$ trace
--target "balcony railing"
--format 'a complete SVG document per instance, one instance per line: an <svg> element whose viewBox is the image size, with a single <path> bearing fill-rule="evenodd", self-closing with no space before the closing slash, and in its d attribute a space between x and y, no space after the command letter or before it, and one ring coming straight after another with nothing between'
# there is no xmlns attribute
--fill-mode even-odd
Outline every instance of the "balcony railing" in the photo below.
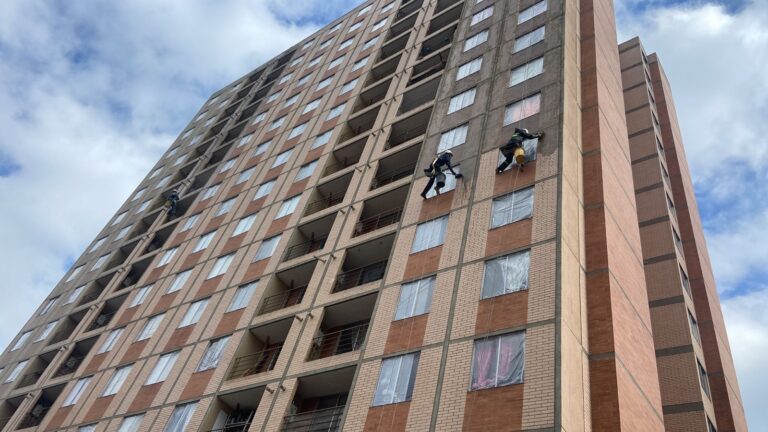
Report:
<svg viewBox="0 0 768 432"><path fill-rule="evenodd" d="M357 223L353 236L357 236L374 231L379 229L399 222L402 214L403 208L396 208L398 209L393 209L368 218L362 219Z"/></svg>
<svg viewBox="0 0 768 432"><path fill-rule="evenodd" d="M380 173L372 180L371 185L372 190L394 182L412 175L416 167L415 163L407 166L398 168Z"/></svg>
<svg viewBox="0 0 768 432"><path fill-rule="evenodd" d="M208 432L246 432L250 426L254 415L253 411L249 412L246 420L231 419L231 422L229 417L226 423L223 427L219 428L213 429L208 430Z"/></svg>
<svg viewBox="0 0 768 432"><path fill-rule="evenodd" d="M348 289L371 282L382 279L386 270L388 260L384 260L379 262L362 267L343 272L338 275L333 292L339 292Z"/></svg>
<svg viewBox="0 0 768 432"><path fill-rule="evenodd" d="M325 246L325 243L328 237L323 237L323 238L312 240L294 245L288 248L287 249L284 256L284 261L285 261L302 256L321 249Z"/></svg>
<svg viewBox="0 0 768 432"><path fill-rule="evenodd" d="M287 291L274 295L265 298L259 313L264 314L298 304L303 300L303 297L307 287L307 285L291 289Z"/></svg>
<svg viewBox="0 0 768 432"><path fill-rule="evenodd" d="M58 369L53 375L52 378L63 376L69 374L74 373L82 362L85 356L72 356L67 359Z"/></svg>
<svg viewBox="0 0 768 432"><path fill-rule="evenodd" d="M282 344L256 353L243 356L236 359L230 372L228 379L233 379L253 375L260 373L266 372L273 369L282 348Z"/></svg>
<svg viewBox="0 0 768 432"><path fill-rule="evenodd" d="M285 416L282 428L282 432L335 432L341 430L341 420L345 406L342 405L330 408L296 414Z"/></svg>
<svg viewBox="0 0 768 432"><path fill-rule="evenodd" d="M309 360L313 360L332 356L359 350L364 343L369 323L365 323L356 326L325 334L314 338L311 350L309 356Z"/></svg>
<svg viewBox="0 0 768 432"><path fill-rule="evenodd" d="M333 206L342 202L344 198L344 194L340 194L336 196L331 194L328 198L323 198L314 202L308 203L305 209L305 214L309 215Z"/></svg>

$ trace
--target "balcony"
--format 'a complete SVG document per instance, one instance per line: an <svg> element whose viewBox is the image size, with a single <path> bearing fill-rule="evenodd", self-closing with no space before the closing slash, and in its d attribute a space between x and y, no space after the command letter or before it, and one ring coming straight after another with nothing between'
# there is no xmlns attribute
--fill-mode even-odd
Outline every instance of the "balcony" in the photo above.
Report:
<svg viewBox="0 0 768 432"><path fill-rule="evenodd" d="M351 387L355 370L354 366L309 376L299 377L298 386L289 411L293 413L284 417L281 432L302 432L313 431L336 432L341 430L341 422L346 406L349 391Z"/></svg>
<svg viewBox="0 0 768 432"><path fill-rule="evenodd" d="M296 305L301 303L315 268L317 261L313 261L288 269L278 273L270 280L265 289L263 299L258 314L261 315Z"/></svg>
<svg viewBox="0 0 768 432"><path fill-rule="evenodd" d="M266 372L273 369L279 357L284 342L290 329L293 319L289 318L252 328L249 331L238 348L227 378L228 380L240 378Z"/></svg>
<svg viewBox="0 0 768 432"><path fill-rule="evenodd" d="M435 101L440 83L440 76L434 78L407 91L403 94L401 104L398 110L398 115L402 114L427 104Z"/></svg>
<svg viewBox="0 0 768 432"><path fill-rule="evenodd" d="M225 144L216 149L211 155L206 164L206 168L216 166L225 159L228 153L232 146L232 142L228 144Z"/></svg>
<svg viewBox="0 0 768 432"><path fill-rule="evenodd" d="M399 37L395 38L391 38L386 44L382 46L379 56L379 59L385 59L397 53L402 51L407 45L409 39L410 33L402 33ZM416 17L414 15L414 22ZM394 33L390 33L391 36Z"/></svg>
<svg viewBox="0 0 768 432"><path fill-rule="evenodd" d="M392 80L390 77L389 79L385 79L366 88L361 92L353 107L352 112L354 114L383 100L386 96ZM358 131L353 134L341 138L340 141L345 141L353 136L357 135L362 132ZM360 129L359 125L350 125L350 129Z"/></svg>
<svg viewBox="0 0 768 432"><path fill-rule="evenodd" d="M387 236L375 239L357 246L350 247L346 251L345 258L340 271L336 278L333 290L334 293L342 291L377 281L382 279L386 271L388 261L394 238L394 233Z"/></svg>
<svg viewBox="0 0 768 432"><path fill-rule="evenodd" d="M3 429L11 419L18 409L21 404L25 399L26 395L23 395L7 399L1 402L0 403L0 430L4 430Z"/></svg>
<svg viewBox="0 0 768 432"><path fill-rule="evenodd" d="M460 0L438 0L434 13L434 17L431 22L427 34L433 33L434 31L460 19L464 4L464 1ZM442 13L449 8L451 8L448 12ZM452 9L451 7L455 5Z"/></svg>
<svg viewBox="0 0 768 432"><path fill-rule="evenodd" d="M152 239L147 245L142 255L148 253L163 249L169 239L173 234L177 224L170 224L157 231L152 235Z"/></svg>
<svg viewBox="0 0 768 432"><path fill-rule="evenodd" d="M455 32L457 28L457 25L453 25L436 33L432 36L427 38L422 44L418 57L419 59L428 56L441 50L442 48L447 47L452 43Z"/></svg>
<svg viewBox="0 0 768 432"><path fill-rule="evenodd" d="M200 430L211 432L244 432L248 431L263 394L265 386L258 387L220 395L213 400L207 416L203 421Z"/></svg>
<svg viewBox="0 0 768 432"><path fill-rule="evenodd" d="M411 32L415 27L416 22L419 14L413 14L404 19L400 19L400 20L391 25L389 33L387 39L387 41L393 40L404 34L406 32Z"/></svg>
<svg viewBox="0 0 768 432"><path fill-rule="evenodd" d="M331 207L338 205L343 201L352 178L352 172L317 186L310 196L310 202L305 206L304 213L305 217Z"/></svg>
<svg viewBox="0 0 768 432"><path fill-rule="evenodd" d="M86 330L86 332L95 330L107 326L111 321L119 310L122 305L127 298L127 294L109 299L104 305L98 314L90 324Z"/></svg>
<svg viewBox="0 0 768 432"><path fill-rule="evenodd" d="M82 311L75 312L67 316L60 319L55 334L50 340L48 344L51 345L64 341L72 337L77 327L84 317L87 311L81 310Z"/></svg>
<svg viewBox="0 0 768 432"><path fill-rule="evenodd" d="M406 148L382 159L379 162L375 176L371 182L370 189L374 190L407 177L412 176L415 171L421 148L421 145L414 145Z"/></svg>
<svg viewBox="0 0 768 432"><path fill-rule="evenodd" d="M116 288L116 292L125 289L126 289L136 284L136 283L143 275L149 267L151 263L154 258L153 254L142 259L131 264L130 268L126 275L120 283Z"/></svg>
<svg viewBox="0 0 768 432"><path fill-rule="evenodd" d="M373 128L379 113L381 109L381 105L371 107L371 108L366 111L360 113L354 117L349 119L344 125L339 137L340 141L346 141L352 138L365 134L365 138L369 135L369 131Z"/></svg>
<svg viewBox="0 0 768 432"><path fill-rule="evenodd" d="M430 107L397 122L392 125L390 135L386 144L385 149L396 147L404 143L421 136L426 133L432 111L432 107Z"/></svg>
<svg viewBox="0 0 768 432"><path fill-rule="evenodd" d="M114 277L117 273L115 272L99 278L87 285L87 286L83 293L78 300L77 306L79 307L92 302L99 298Z"/></svg>
<svg viewBox="0 0 768 432"><path fill-rule="evenodd" d="M400 62L401 54L392 56L388 59L381 61L372 68L366 80L364 85L367 86L393 74L397 69Z"/></svg>
<svg viewBox="0 0 768 432"><path fill-rule="evenodd" d="M309 361L360 350L364 344L377 296L373 294L329 306L325 309L318 333L313 340L308 357Z"/></svg>
<svg viewBox="0 0 768 432"><path fill-rule="evenodd" d="M332 214L325 217L299 226L291 238L289 244L282 260L286 261L306 255L324 248L326 241L334 223L336 215Z"/></svg>
<svg viewBox="0 0 768 432"><path fill-rule="evenodd" d="M361 156L369 136L365 136L334 150L328 159L325 166L322 177L325 177L355 164L359 162Z"/></svg>
<svg viewBox="0 0 768 432"><path fill-rule="evenodd" d="M40 378L45 372L50 364L56 356L57 350L54 350L40 355L35 358L30 360L26 368L27 373L19 379L16 388L28 387L37 384Z"/></svg>
<svg viewBox="0 0 768 432"><path fill-rule="evenodd" d="M24 429L39 426L52 406L63 390L66 385L62 384L57 386L47 388L42 391L40 396L34 405L21 421L17 429Z"/></svg>
<svg viewBox="0 0 768 432"><path fill-rule="evenodd" d="M394 19L398 20L411 14L421 7L423 3L423 0L413 0L405 3L400 7Z"/></svg>
<svg viewBox="0 0 768 432"><path fill-rule="evenodd" d="M365 201L363 207L359 220L355 227L353 237L369 233L390 225L396 224L400 221L408 193L408 186L404 186L397 189L385 193Z"/></svg>
<svg viewBox="0 0 768 432"><path fill-rule="evenodd" d="M411 77L406 85L410 86L434 76L440 76L439 73L444 70L447 62L447 53L445 56L441 53L437 55L429 57L418 63L411 69Z"/></svg>

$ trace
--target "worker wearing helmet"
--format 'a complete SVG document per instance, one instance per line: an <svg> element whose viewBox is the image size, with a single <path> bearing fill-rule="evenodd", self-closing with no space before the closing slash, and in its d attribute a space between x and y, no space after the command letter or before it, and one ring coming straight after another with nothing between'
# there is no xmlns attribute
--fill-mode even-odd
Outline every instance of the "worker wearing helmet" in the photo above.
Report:
<svg viewBox="0 0 768 432"><path fill-rule="evenodd" d="M441 189L445 186L445 181L446 177L442 169L446 168L453 174L455 178L462 178L462 174L455 172L451 165L451 161L453 154L450 150L446 150L437 156L431 163L428 168L424 168L425 175L430 178L427 184L421 194L421 195L425 200L427 197L427 193L434 184L436 193L439 194Z"/></svg>
<svg viewBox="0 0 768 432"><path fill-rule="evenodd" d="M542 131L535 134L530 134L528 130L524 128L515 128L515 131L506 144L500 147L500 151L504 155L505 159L499 166L496 171L498 175L503 172L512 162L516 162L522 171L526 160L525 150L523 145L523 141L542 137L544 135Z"/></svg>
<svg viewBox="0 0 768 432"><path fill-rule="evenodd" d="M179 199L180 199L179 194L177 189L173 189L166 197L165 207L169 208L168 214L168 218L171 219L175 217L177 212L177 207Z"/></svg>

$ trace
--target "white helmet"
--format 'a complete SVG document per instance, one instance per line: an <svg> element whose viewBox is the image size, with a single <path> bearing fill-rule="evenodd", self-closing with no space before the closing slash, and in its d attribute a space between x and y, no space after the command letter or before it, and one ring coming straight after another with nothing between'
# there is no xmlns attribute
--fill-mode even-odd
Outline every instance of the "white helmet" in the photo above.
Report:
<svg viewBox="0 0 768 432"><path fill-rule="evenodd" d="M453 155L452 151L448 150L444 151L443 154L445 154L451 157L453 156Z"/></svg>
<svg viewBox="0 0 768 432"><path fill-rule="evenodd" d="M526 134L530 134L529 133L528 129L524 128L519 129Z"/></svg>

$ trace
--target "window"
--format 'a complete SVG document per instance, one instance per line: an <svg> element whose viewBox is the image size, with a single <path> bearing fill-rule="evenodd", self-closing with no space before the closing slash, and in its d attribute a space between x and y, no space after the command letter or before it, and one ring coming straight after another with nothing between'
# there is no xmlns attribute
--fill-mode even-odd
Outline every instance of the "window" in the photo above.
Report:
<svg viewBox="0 0 768 432"><path fill-rule="evenodd" d="M204 299L191 303L188 309L178 327L179 328L185 327L190 325L195 324L199 321L208 303L208 299Z"/></svg>
<svg viewBox="0 0 768 432"><path fill-rule="evenodd" d="M306 128L308 123L305 122L297 126L292 129L288 136L288 140L289 139L295 138L299 136L304 132Z"/></svg>
<svg viewBox="0 0 768 432"><path fill-rule="evenodd" d="M375 23L371 30L373 32L374 32L382 28L386 25L387 21L387 19L385 18Z"/></svg>
<svg viewBox="0 0 768 432"><path fill-rule="evenodd" d="M33 331L27 331L22 334L16 342L11 349L11 351L14 351L18 349L24 345L31 335Z"/></svg>
<svg viewBox="0 0 768 432"><path fill-rule="evenodd" d="M304 43L304 46L303 44L302 49L306 49L310 47L314 42L314 39L313 39Z"/></svg>
<svg viewBox="0 0 768 432"><path fill-rule="evenodd" d="M266 100L267 103L273 102L274 101L280 96L281 92L279 91L269 95Z"/></svg>
<svg viewBox="0 0 768 432"><path fill-rule="evenodd" d="M416 229L416 234L412 246L411 253L414 253L426 250L443 244L448 220L448 216L444 216L433 220L419 224Z"/></svg>
<svg viewBox="0 0 768 432"><path fill-rule="evenodd" d="M159 357L158 360L144 385L149 385L165 381L173 367L180 351L168 353Z"/></svg>
<svg viewBox="0 0 768 432"><path fill-rule="evenodd" d="M462 125L447 131L442 134L440 140L437 151L439 153L449 149L465 143L467 135L468 129L468 124Z"/></svg>
<svg viewBox="0 0 768 432"><path fill-rule="evenodd" d="M107 336L103 343L97 351L97 354L100 354L108 352L112 349L124 330L124 328L119 328L111 331Z"/></svg>
<svg viewBox="0 0 768 432"><path fill-rule="evenodd" d="M28 360L23 360L16 365L4 382L7 383L15 381L24 369L25 368L27 363L28 363Z"/></svg>
<svg viewBox="0 0 768 432"><path fill-rule="evenodd" d="M305 84L310 80L312 76L311 74L306 74L308 75L305 75L298 80L297 79L296 85L297 87L301 86Z"/></svg>
<svg viewBox="0 0 768 432"><path fill-rule="evenodd" d="M342 86L340 90L340 94L344 94L354 89L356 85L357 81L357 78L346 83Z"/></svg>
<svg viewBox="0 0 768 432"><path fill-rule="evenodd" d="M255 150L252 157L255 157L260 155L266 152L267 149L272 142L272 140L269 140L257 146Z"/></svg>
<svg viewBox="0 0 768 432"><path fill-rule="evenodd" d="M200 212L191 216L187 219L182 227L181 232L187 231L188 230L192 228L196 223L200 216Z"/></svg>
<svg viewBox="0 0 768 432"><path fill-rule="evenodd" d="M256 117L255 115L253 122L251 123L255 124L265 120L266 116L267 116L267 112L261 112L263 113L259 113Z"/></svg>
<svg viewBox="0 0 768 432"><path fill-rule="evenodd" d="M217 366L225 348L229 338L228 336L211 341L195 371L195 372L199 372L214 368Z"/></svg>
<svg viewBox="0 0 768 432"><path fill-rule="evenodd" d="M284 116L277 119L271 123L268 129L268 131L271 131L278 128L279 127L283 124L285 120L285 116Z"/></svg>
<svg viewBox="0 0 768 432"><path fill-rule="evenodd" d="M118 392L125 381L132 368L133 364L125 366L116 369L108 382L106 387L101 395L102 397L116 394Z"/></svg>
<svg viewBox="0 0 768 432"><path fill-rule="evenodd" d="M154 187L154 189L159 189L166 186L169 182L171 178L171 175L167 175L161 179ZM174 166L178 165L178 160L177 158L177 163L174 163Z"/></svg>
<svg viewBox="0 0 768 432"><path fill-rule="evenodd" d="M129 302L128 307L129 308L135 307L143 303L146 298L152 289L155 284L151 284L140 288L135 294L131 301Z"/></svg>
<svg viewBox="0 0 768 432"><path fill-rule="evenodd" d="M678 233L674 226L672 228L675 245L680 252L682 253L683 249L682 248L682 241L679 234Z"/></svg>
<svg viewBox="0 0 768 432"><path fill-rule="evenodd" d="M233 232L232 237L239 235L246 232L246 231L250 230L254 223L256 218L256 213L254 213L239 220L239 221Z"/></svg>
<svg viewBox="0 0 768 432"><path fill-rule="evenodd" d="M327 69L329 70L334 68L338 66L344 61L345 57L346 56L340 56L331 61L328 65Z"/></svg>
<svg viewBox="0 0 768 432"><path fill-rule="evenodd" d="M343 23L344 22L340 22L336 24L333 27L328 30L328 34L330 34L338 30L342 27Z"/></svg>
<svg viewBox="0 0 768 432"><path fill-rule="evenodd" d="M140 428L144 415L145 414L139 414L135 415L123 418L123 419L117 432L138 432Z"/></svg>
<svg viewBox="0 0 768 432"><path fill-rule="evenodd" d="M366 41L362 48L362 51L364 51L370 48L371 48L378 42L379 38L378 36L375 37Z"/></svg>
<svg viewBox="0 0 768 432"><path fill-rule="evenodd" d="M236 162L236 158L233 158L226 161L225 162L220 168L220 172L225 172L232 168Z"/></svg>
<svg viewBox="0 0 768 432"><path fill-rule="evenodd" d="M299 94L297 94L285 100L283 107L288 107L292 105L297 102L299 98Z"/></svg>
<svg viewBox="0 0 768 432"><path fill-rule="evenodd" d="M315 138L310 148L311 149L319 148L320 147L328 143L332 134L332 130L329 130L315 137Z"/></svg>
<svg viewBox="0 0 768 432"><path fill-rule="evenodd" d="M218 208L216 212L214 217L217 217L225 214L229 212L235 203L237 199L233 197L221 203Z"/></svg>
<svg viewBox="0 0 768 432"><path fill-rule="evenodd" d="M113 226L119 224L125 217L127 213L128 212L122 212L114 219L110 226Z"/></svg>
<svg viewBox="0 0 768 432"><path fill-rule="evenodd" d="M76 404L79 398L85 389L88 385L92 377L88 377L82 378L76 381L73 387L63 402L62 407L70 406Z"/></svg>
<svg viewBox="0 0 768 432"><path fill-rule="evenodd" d="M698 325L697 321L693 315L690 310L687 310L691 331L693 335L698 342L700 342L700 334Z"/></svg>
<svg viewBox="0 0 768 432"><path fill-rule="evenodd" d="M301 114L305 114L310 112L314 110L319 106L321 99L322 98L318 98L311 101L306 105L305 106Z"/></svg>
<svg viewBox="0 0 768 432"><path fill-rule="evenodd" d="M271 180L260 185L254 197L254 200L257 199L261 198L268 195L271 191L272 190L275 183L275 180Z"/></svg>
<svg viewBox="0 0 768 432"><path fill-rule="evenodd" d="M547 4L546 0L543 0L523 10L519 13L517 23L520 24L533 18L534 17L539 15L547 10Z"/></svg>
<svg viewBox="0 0 768 432"><path fill-rule="evenodd" d="M197 402L194 402L176 406L163 432L184 432L187 428L188 425L197 406Z"/></svg>
<svg viewBox="0 0 768 432"><path fill-rule="evenodd" d="M66 282L70 282L76 278L82 270L83 266L82 265L77 267L73 270L65 281Z"/></svg>
<svg viewBox="0 0 768 432"><path fill-rule="evenodd" d="M475 98L476 90L477 89L473 88L454 96L450 100L448 110L448 115L473 104Z"/></svg>
<svg viewBox="0 0 768 432"><path fill-rule="evenodd" d="M353 64L353 66L351 70L353 72L358 70L365 66L367 64L369 57L362 58L364 59L359 60Z"/></svg>
<svg viewBox="0 0 768 432"><path fill-rule="evenodd" d="M254 166L243 171L239 174L236 180L235 185L238 185L243 183L250 179L256 169L256 167Z"/></svg>
<svg viewBox="0 0 768 432"><path fill-rule="evenodd" d="M82 426L78 428L78 432L95 432L96 430L97 424L92 424L90 425Z"/></svg>
<svg viewBox="0 0 768 432"><path fill-rule="evenodd" d="M348 47L353 44L354 38L350 38L345 40L339 45L338 50L341 50Z"/></svg>
<svg viewBox="0 0 768 432"><path fill-rule="evenodd" d="M528 273L530 261L530 251L524 251L496 258L485 262L485 266L482 293L482 299L493 297L523 290L528 288Z"/></svg>
<svg viewBox="0 0 768 432"><path fill-rule="evenodd" d="M100 269L104 264L109 257L109 253L104 255L100 256L94 263L90 270L92 271Z"/></svg>
<svg viewBox="0 0 768 432"><path fill-rule="evenodd" d="M317 90L320 90L326 87L331 84L332 80L333 80L333 76L329 76L331 77L328 77L319 82L317 86Z"/></svg>
<svg viewBox="0 0 768 432"><path fill-rule="evenodd" d="M164 312L159 314L148 318L138 336L136 341L141 341L152 337L154 333L157 329L162 321L164 317Z"/></svg>
<svg viewBox="0 0 768 432"><path fill-rule="evenodd" d="M710 385L709 387L708 375L705 369L699 360L697 358L697 363L699 372L700 384L703 390L707 396L711 398Z"/></svg>
<svg viewBox="0 0 768 432"><path fill-rule="evenodd" d="M157 267L161 267L169 263L172 259L176 252L178 248L176 247L175 247L164 252L159 261Z"/></svg>
<svg viewBox="0 0 768 432"><path fill-rule="evenodd" d="M358 17L363 15L370 11L374 5L370 4L369 5L360 10L359 10L357 15Z"/></svg>
<svg viewBox="0 0 768 432"><path fill-rule="evenodd" d="M206 200L214 196L217 192L220 186L220 184L216 184L207 188L203 194L201 198L201 201Z"/></svg>
<svg viewBox="0 0 768 432"><path fill-rule="evenodd" d="M717 432L717 430L716 428L709 417L707 417L707 432Z"/></svg>
<svg viewBox="0 0 768 432"><path fill-rule="evenodd" d="M494 199L492 203L492 207L491 228L495 228L515 222L523 219L530 218L532 214L534 197L534 190L532 186Z"/></svg>
<svg viewBox="0 0 768 432"><path fill-rule="evenodd" d="M347 33L351 33L353 32L362 26L363 22L364 21L359 21L350 26L350 27L347 32Z"/></svg>
<svg viewBox="0 0 768 432"><path fill-rule="evenodd" d="M429 312L431 303L434 286L436 278L432 277L422 279L402 285L395 316L395 320L398 320L424 314Z"/></svg>
<svg viewBox="0 0 768 432"><path fill-rule="evenodd" d="M471 390L487 389L507 385L523 383L525 350L525 332L517 332L509 334L475 340L472 367Z"/></svg>
<svg viewBox="0 0 768 432"><path fill-rule="evenodd" d="M179 149L178 145L177 147L173 148L167 153L165 157L168 158L169 158L175 154L176 154Z"/></svg>
<svg viewBox="0 0 768 432"><path fill-rule="evenodd" d="M514 45L513 52L515 53L527 48L534 44L544 40L545 34L545 28L546 27L542 26L520 37L515 40Z"/></svg>
<svg viewBox="0 0 768 432"><path fill-rule="evenodd" d="M542 73L543 69L544 61L543 57L540 57L527 63L512 70L510 75L509 86L511 87L529 79Z"/></svg>
<svg viewBox="0 0 768 432"><path fill-rule="evenodd" d="M202 141L204 133L201 133L197 135L190 141L190 145L195 145Z"/></svg>
<svg viewBox="0 0 768 432"><path fill-rule="evenodd" d="M276 214L275 220L293 213L297 206L299 202L301 195L297 195L295 196L283 201L281 206L278 211L277 216Z"/></svg>
<svg viewBox="0 0 768 432"><path fill-rule="evenodd" d="M274 168L279 166L287 162L290 157L292 153L293 149L290 149L277 155L270 168Z"/></svg>
<svg viewBox="0 0 768 432"><path fill-rule="evenodd" d="M482 57L478 57L460 66L457 70L456 81L460 80L468 76L477 72L481 69L482 65Z"/></svg>
<svg viewBox="0 0 768 432"><path fill-rule="evenodd" d="M264 240L260 246L254 258L254 262L271 257L273 255L276 248L281 238L281 234L268 239Z"/></svg>
<svg viewBox="0 0 768 432"><path fill-rule="evenodd" d="M85 288L85 286L80 286L71 292L64 304L70 304L77 300L82 292Z"/></svg>
<svg viewBox="0 0 768 432"><path fill-rule="evenodd" d="M169 175L162 179L159 184L154 187L157 188L155 189L166 186L170 180L171 176ZM177 166L184 162L187 157L186 153L185 155L180 156L174 161L173 166Z"/></svg>
<svg viewBox="0 0 768 432"><path fill-rule="evenodd" d="M470 26L474 25L492 16L494 11L493 6L484 9L474 14L471 19Z"/></svg>
<svg viewBox="0 0 768 432"><path fill-rule="evenodd" d="M679 266L680 276L681 274L681 279L683 287L688 294L692 297L689 278L688 277L686 273L681 266Z"/></svg>
<svg viewBox="0 0 768 432"><path fill-rule="evenodd" d="M505 110L504 122L504 126L517 122L523 119L539 113L541 101L541 93L533 95L507 106Z"/></svg>
<svg viewBox="0 0 768 432"><path fill-rule="evenodd" d="M278 82L278 85L283 84L291 79L292 75L293 75L292 73L288 73L280 78Z"/></svg>
<svg viewBox="0 0 768 432"><path fill-rule="evenodd" d="M126 237L132 228L132 224L121 229L116 236L114 241L117 241L122 239Z"/></svg>
<svg viewBox="0 0 768 432"><path fill-rule="evenodd" d="M166 294L172 293L181 289L184 285L188 279L191 274L192 270L187 270L176 274L172 282L166 291Z"/></svg>
<svg viewBox="0 0 768 432"><path fill-rule="evenodd" d="M136 192L132 198L131 201L135 201L141 197L142 196L143 196L146 191L146 187L145 187Z"/></svg>
<svg viewBox="0 0 768 432"><path fill-rule="evenodd" d="M59 298L58 296L53 298L48 299L41 311L38 315L44 315L48 313L54 306L57 302Z"/></svg>
<svg viewBox="0 0 768 432"><path fill-rule="evenodd" d="M151 200L147 200L143 202L137 210L136 212L139 213L141 213L146 210L149 206L151 202Z"/></svg>
<svg viewBox="0 0 768 432"><path fill-rule="evenodd" d="M236 310L241 309L246 307L250 301L253 295L258 284L258 281L238 287L235 292L235 293L226 310L226 312L231 312Z"/></svg>
<svg viewBox="0 0 768 432"><path fill-rule="evenodd" d="M320 63L321 59L322 59L322 55L320 56L318 56L310 61L307 66L308 68L311 67L315 66Z"/></svg>
<svg viewBox="0 0 768 432"><path fill-rule="evenodd" d="M248 134L240 138L239 139L236 145L236 147L241 147L249 143L253 136L253 132Z"/></svg>
<svg viewBox="0 0 768 432"><path fill-rule="evenodd" d="M388 12L388 11L393 9L394 7L395 2L394 1L387 4L381 9L380 13L383 13Z"/></svg>
<svg viewBox="0 0 768 432"><path fill-rule="evenodd" d="M385 359L382 362L381 369L373 402L373 406L377 406L407 401L411 399L417 369L419 360L419 353L413 353Z"/></svg>
<svg viewBox="0 0 768 432"><path fill-rule="evenodd" d="M230 254L225 256L219 257L214 264L207 277L206 280L219 276L226 273L231 262L233 260L234 254Z"/></svg>
<svg viewBox="0 0 768 432"><path fill-rule="evenodd" d="M50 334L58 323L58 320L55 321L47 323L40 334L33 342L37 342L45 340Z"/></svg>
<svg viewBox="0 0 768 432"><path fill-rule="evenodd" d="M336 106L331 109L328 114L326 118L326 121L330 120L338 116L343 112L345 105L344 103L341 104Z"/></svg>
<svg viewBox="0 0 768 432"><path fill-rule="evenodd" d="M153 178L160 174L164 168L164 166L162 166L154 170L151 174L149 178Z"/></svg>
<svg viewBox="0 0 768 432"><path fill-rule="evenodd" d="M301 167L298 172L294 181L298 181L302 180L311 176L317 164L317 160L315 160Z"/></svg>
<svg viewBox="0 0 768 432"><path fill-rule="evenodd" d="M212 240L216 233L215 229L214 231L210 232L199 237L199 239L192 251L194 253L201 251L207 248L210 244Z"/></svg>

